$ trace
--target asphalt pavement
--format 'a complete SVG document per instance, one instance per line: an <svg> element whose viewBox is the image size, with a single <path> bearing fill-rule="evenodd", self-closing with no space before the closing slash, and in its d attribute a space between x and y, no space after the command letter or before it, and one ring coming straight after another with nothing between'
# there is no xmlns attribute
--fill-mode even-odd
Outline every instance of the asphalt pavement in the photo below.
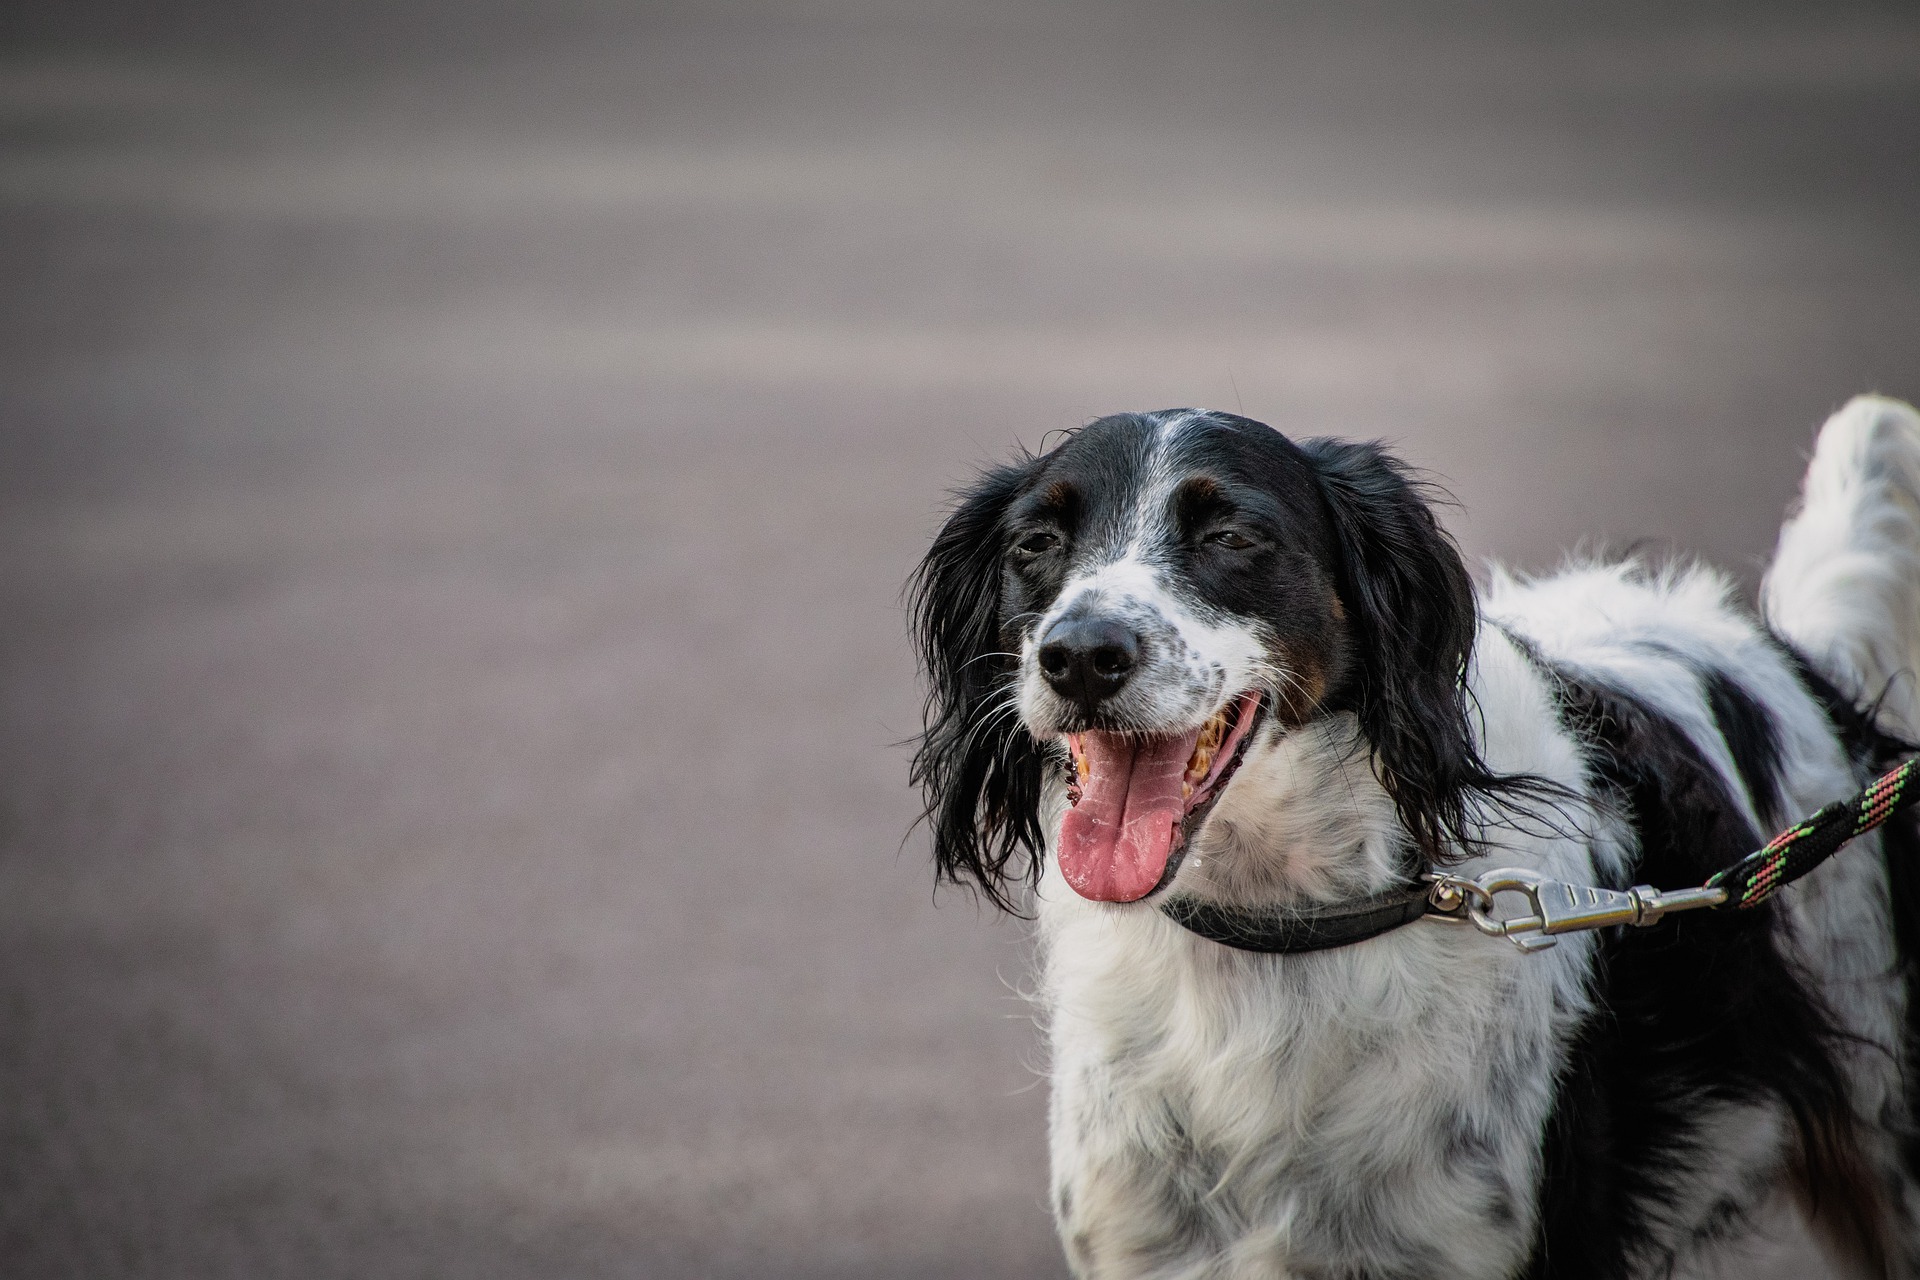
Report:
<svg viewBox="0 0 1920 1280"><path fill-rule="evenodd" d="M919 720L899 593L952 488L979 463L1110 410L1211 404L1305 434L1388 438L1456 495L1448 521L1470 554L1543 569L1576 544L1700 551L1752 583L1822 415L1862 389L1920 398L1920 12L1909 5L1060 5L823 0L791 3L258 3L16 6L0 16L0 1274L12 1277L1042 1277L1063 1275L1045 1210L1044 1094L1023 927L933 887L901 746ZM1785 1214L1743 1280L1810 1273Z"/></svg>

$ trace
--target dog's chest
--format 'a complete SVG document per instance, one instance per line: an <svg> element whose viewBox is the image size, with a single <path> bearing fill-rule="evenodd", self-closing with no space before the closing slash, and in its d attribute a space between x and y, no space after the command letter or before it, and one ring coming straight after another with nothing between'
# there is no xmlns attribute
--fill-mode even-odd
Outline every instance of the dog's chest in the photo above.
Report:
<svg viewBox="0 0 1920 1280"><path fill-rule="evenodd" d="M1047 961L1054 1063L1053 1137L1056 1208L1071 1258L1083 1275L1343 1274L1359 1263L1401 1273L1502 1274L1515 1264L1531 1229L1537 1128L1549 1104L1549 1035L1525 1036L1461 1013L1459 985L1500 979L1470 965L1446 984L1434 980L1448 940L1428 930L1365 948L1283 960L1246 956L1165 932L1149 919L1136 938L1092 920L1054 927Z"/></svg>

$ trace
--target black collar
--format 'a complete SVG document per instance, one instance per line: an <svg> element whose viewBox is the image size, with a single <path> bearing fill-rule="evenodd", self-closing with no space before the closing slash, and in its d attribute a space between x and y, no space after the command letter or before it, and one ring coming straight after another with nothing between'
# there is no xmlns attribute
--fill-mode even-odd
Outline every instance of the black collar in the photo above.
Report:
<svg viewBox="0 0 1920 1280"><path fill-rule="evenodd" d="M1298 909L1234 907L1185 896L1173 897L1161 904L1161 911L1179 925L1216 943L1246 951L1274 954L1309 952L1343 946L1373 938L1422 917L1430 911L1429 884L1415 883L1369 897L1327 905L1310 905Z"/></svg>

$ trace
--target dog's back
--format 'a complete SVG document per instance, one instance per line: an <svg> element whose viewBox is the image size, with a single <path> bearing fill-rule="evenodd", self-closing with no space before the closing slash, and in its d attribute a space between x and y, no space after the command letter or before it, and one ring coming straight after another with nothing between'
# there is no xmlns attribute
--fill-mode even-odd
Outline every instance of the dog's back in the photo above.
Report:
<svg viewBox="0 0 1920 1280"><path fill-rule="evenodd" d="M1902 1078L1916 1028L1907 1011L1909 958L1920 954L1920 862L1909 820L1829 861L1760 911L1717 914L1665 931L1629 931L1603 940L1592 978L1598 1009L1562 1077L1549 1134L1535 1275L1636 1275L1712 1248L1784 1180L1849 1275L1920 1273L1916 1163L1904 1138L1918 1109ZM1626 877L1667 887L1699 883L1789 823L1855 790L1894 761L1920 710L1912 676L1920 667L1920 416L1897 402L1862 397L1835 414L1821 433L1799 510L1787 523L1763 592L1766 630L1732 602L1727 580L1703 566L1590 563L1532 583L1496 577L1485 603L1489 619L1529 647L1558 688L1564 725L1580 740L1599 788L1628 819Z"/></svg>

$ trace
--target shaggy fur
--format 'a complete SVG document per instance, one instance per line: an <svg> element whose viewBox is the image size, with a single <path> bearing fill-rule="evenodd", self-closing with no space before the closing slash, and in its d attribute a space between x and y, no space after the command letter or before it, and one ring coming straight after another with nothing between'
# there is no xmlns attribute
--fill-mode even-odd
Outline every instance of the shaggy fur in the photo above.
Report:
<svg viewBox="0 0 1920 1280"><path fill-rule="evenodd" d="M1338 901L1386 889L1429 867L1526 867L1575 884L1689 886L1748 852L1781 824L1853 791L1920 727L1920 416L1895 401L1859 398L1829 420L1752 618L1716 573L1693 565L1585 564L1536 582L1498 574L1477 594L1416 479L1376 446L1290 440L1243 417L1187 410L1101 419L1051 451L989 472L959 503L916 577L913 616L932 685L916 777L925 789L939 872L1011 907L1030 895L1045 950L1042 987L1051 1046L1053 1206L1071 1267L1084 1278L1653 1276L1722 1247L1772 1195L1797 1194L1841 1267L1862 1275L1920 1275L1908 973L1920 939L1920 847L1910 820L1861 841L1758 911L1675 916L1655 928L1569 936L1540 954L1426 920L1342 949L1281 957L1239 952L1187 933L1155 908L1173 892L1246 907ZM1091 836L1074 856L1097 874L1068 883L1057 843L1094 747L1177 742L1217 713L1242 717L1244 745L1211 782L1200 754L1177 829L1158 828L1132 890Z"/></svg>

